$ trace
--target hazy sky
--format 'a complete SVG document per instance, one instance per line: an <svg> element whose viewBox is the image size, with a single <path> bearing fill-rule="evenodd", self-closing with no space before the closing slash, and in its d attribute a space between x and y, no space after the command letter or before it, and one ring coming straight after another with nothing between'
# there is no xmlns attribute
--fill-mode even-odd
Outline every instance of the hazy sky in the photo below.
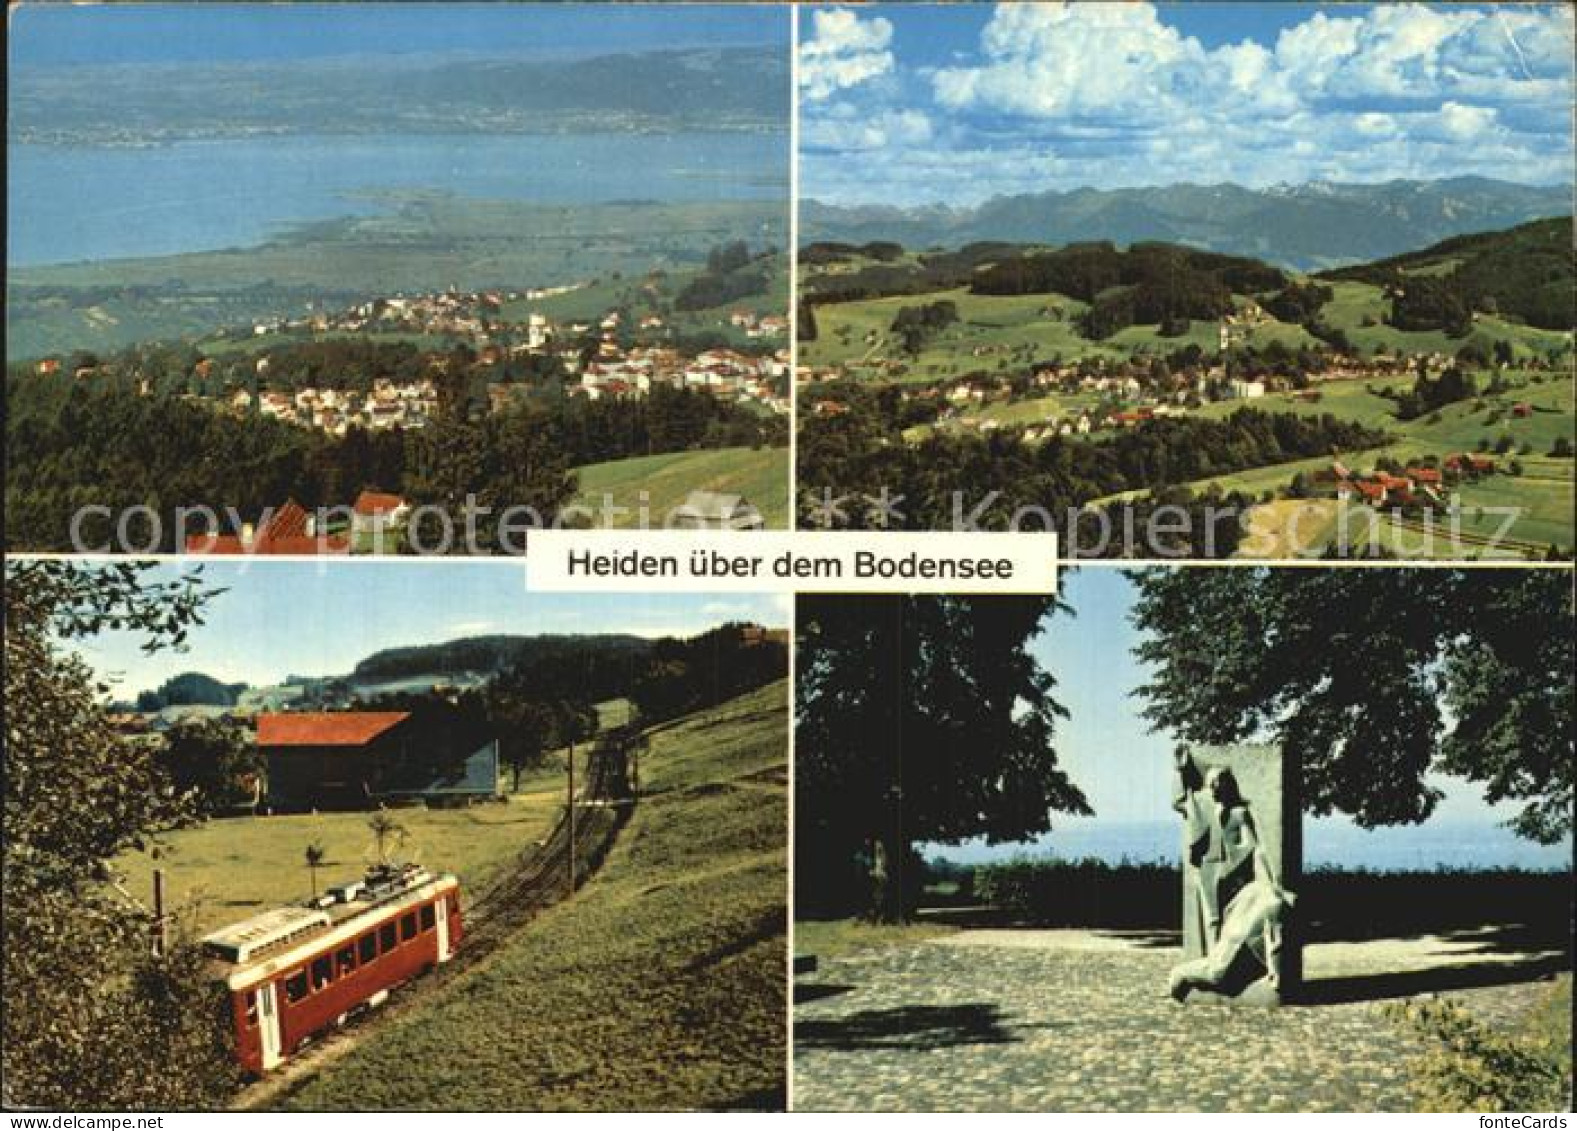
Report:
<svg viewBox="0 0 1577 1131"><path fill-rule="evenodd" d="M226 590L208 603L205 624L192 631L187 652L143 655L140 635L108 632L79 649L98 674L115 679L114 696L127 699L183 671L201 671L223 681L267 685L291 675L337 675L347 673L362 659L379 649L435 643L480 634L628 633L644 636L691 635L730 620L749 620L775 627L788 627L788 599L769 595L597 595L528 593L525 588L526 569L519 562L472 560L450 562L352 560L326 564L256 560L234 563L214 561L201 566L206 585ZM178 576L175 564L164 564L155 577Z"/></svg>
<svg viewBox="0 0 1577 1131"><path fill-rule="evenodd" d="M89 63L291 60L351 55L389 55L470 52L493 55L596 54L670 47L734 44L781 44L787 52L791 25L785 8L747 5L455 4L143 4L71 6L52 2L27 4L10 12L10 56L13 64L54 66Z"/></svg>
<svg viewBox="0 0 1577 1131"><path fill-rule="evenodd" d="M825 8L802 12L800 54L802 181L805 196L836 203L975 203L994 195L1072 188L1232 182L1258 187L1315 180L1374 182L1397 178L1434 179L1474 174L1525 183L1564 184L1572 180L1573 15L1567 5L1533 6L1075 3Z"/></svg>

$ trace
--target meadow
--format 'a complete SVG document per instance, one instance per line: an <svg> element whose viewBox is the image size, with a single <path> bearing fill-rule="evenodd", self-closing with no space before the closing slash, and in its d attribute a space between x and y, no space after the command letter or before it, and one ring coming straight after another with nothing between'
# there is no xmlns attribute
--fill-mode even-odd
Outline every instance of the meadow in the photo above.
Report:
<svg viewBox="0 0 1577 1131"><path fill-rule="evenodd" d="M375 839L368 827L368 812L215 818L202 825L165 834L151 850L124 854L114 862L132 896L146 903L151 900L153 869L162 868L166 877L166 899L181 925L200 935L281 905L300 902L311 896L313 879L304 861L308 844L324 848L324 862L316 871L317 888L358 878L377 859ZM389 855L458 875L465 890L481 890L504 871L517 854L550 832L563 792L545 788L499 803L452 809L398 809L390 813L405 832Z"/></svg>
<svg viewBox="0 0 1577 1131"><path fill-rule="evenodd" d="M788 448L728 448L714 450L672 453L588 465L575 469L579 477L579 492L574 502L599 514L606 498L629 510L613 524L619 528L639 525L643 491L653 527L663 527L667 515L694 490L739 494L759 509L768 528L783 529L788 525ZM592 518L591 523L601 525L600 518Z"/></svg>
<svg viewBox="0 0 1577 1131"><path fill-rule="evenodd" d="M435 986L412 1007L367 1030L355 1048L306 1081L284 1101L293 1110L635 1110L775 1107L785 1103L787 688L781 681L741 698L652 729L641 759L642 796L600 869L574 897L542 913L479 965Z"/></svg>

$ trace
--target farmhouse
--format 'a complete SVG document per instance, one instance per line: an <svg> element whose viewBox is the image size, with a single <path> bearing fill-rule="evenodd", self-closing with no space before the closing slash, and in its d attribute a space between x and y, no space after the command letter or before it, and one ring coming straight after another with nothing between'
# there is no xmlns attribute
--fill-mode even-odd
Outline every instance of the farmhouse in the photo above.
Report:
<svg viewBox="0 0 1577 1131"><path fill-rule="evenodd" d="M356 534L373 534L396 529L404 524L411 508L403 496L371 490L362 490L353 504L352 527Z"/></svg>
<svg viewBox="0 0 1577 1131"><path fill-rule="evenodd" d="M763 529L764 521L758 509L740 495L697 490L691 492L680 506L675 509L672 516L672 526L677 529L749 530Z"/></svg>
<svg viewBox="0 0 1577 1131"><path fill-rule="evenodd" d="M275 810L362 809L382 801L405 800L450 803L489 799L498 793L498 743L493 736L469 734L441 719L418 720L411 712L395 711L263 713L257 717L257 746L265 766L268 805Z"/></svg>

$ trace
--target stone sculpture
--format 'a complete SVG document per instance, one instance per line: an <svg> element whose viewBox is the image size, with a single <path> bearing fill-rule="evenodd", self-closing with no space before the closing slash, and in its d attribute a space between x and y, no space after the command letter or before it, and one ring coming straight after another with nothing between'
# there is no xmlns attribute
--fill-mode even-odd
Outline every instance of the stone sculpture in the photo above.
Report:
<svg viewBox="0 0 1577 1131"><path fill-rule="evenodd" d="M1184 960L1171 971L1170 990L1180 1002L1194 996L1272 1003L1283 1001L1302 973L1297 948L1288 942L1290 912L1297 900L1286 884L1298 868L1298 812L1286 777L1280 751L1272 746L1183 749L1176 758L1173 804L1184 820ZM1253 797L1243 787L1245 777L1251 785Z"/></svg>

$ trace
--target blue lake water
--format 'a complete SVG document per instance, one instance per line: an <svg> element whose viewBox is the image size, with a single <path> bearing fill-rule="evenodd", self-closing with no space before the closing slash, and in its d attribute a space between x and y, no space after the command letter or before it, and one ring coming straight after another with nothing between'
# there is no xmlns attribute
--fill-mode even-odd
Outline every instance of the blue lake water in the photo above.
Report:
<svg viewBox="0 0 1577 1131"><path fill-rule="evenodd" d="M1514 868L1552 870L1571 867L1573 850L1570 840L1550 848L1532 843L1495 824L1458 821L1427 822L1422 825L1365 831L1343 821L1312 819L1304 821L1304 868L1329 867L1387 870L1432 870L1438 868ZM1032 843L989 846L976 842L955 846L926 846L921 850L926 857L940 856L962 863L1001 861L1017 856L1048 857L1071 860L1094 858L1110 863L1180 861L1180 832L1176 822L1067 821Z"/></svg>
<svg viewBox="0 0 1577 1131"><path fill-rule="evenodd" d="M381 206L356 194L386 190L440 190L466 197L568 203L636 199L669 201L782 200L787 211L789 144L787 133L690 133L669 135L626 134L295 137L185 142L150 148L8 146L8 261L13 266L176 253L253 245L293 224L376 211Z"/></svg>

